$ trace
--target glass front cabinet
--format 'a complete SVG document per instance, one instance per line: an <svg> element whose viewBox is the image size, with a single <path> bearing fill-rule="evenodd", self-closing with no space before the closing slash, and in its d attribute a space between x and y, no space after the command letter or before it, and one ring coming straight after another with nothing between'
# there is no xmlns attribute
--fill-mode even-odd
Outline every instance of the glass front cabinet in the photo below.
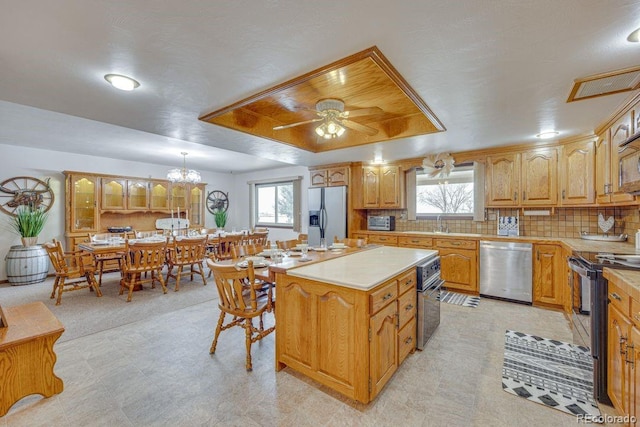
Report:
<svg viewBox="0 0 640 427"><path fill-rule="evenodd" d="M86 175L88 176L71 174L67 176L67 196L68 208L67 212L68 224L67 229L72 232L93 232L97 231L98 225L98 217L97 213L98 205L98 178L94 176Z"/></svg>

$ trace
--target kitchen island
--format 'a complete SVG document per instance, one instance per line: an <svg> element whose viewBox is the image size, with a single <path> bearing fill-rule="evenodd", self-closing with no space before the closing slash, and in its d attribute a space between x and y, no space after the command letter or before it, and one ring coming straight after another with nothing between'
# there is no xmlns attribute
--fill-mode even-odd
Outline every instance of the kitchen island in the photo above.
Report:
<svg viewBox="0 0 640 427"><path fill-rule="evenodd" d="M438 251L384 246L297 268L277 274L276 345L276 367L278 371L287 366L353 399L366 403L374 399L391 377L407 355L415 349L416 321L416 265L436 255Z"/></svg>

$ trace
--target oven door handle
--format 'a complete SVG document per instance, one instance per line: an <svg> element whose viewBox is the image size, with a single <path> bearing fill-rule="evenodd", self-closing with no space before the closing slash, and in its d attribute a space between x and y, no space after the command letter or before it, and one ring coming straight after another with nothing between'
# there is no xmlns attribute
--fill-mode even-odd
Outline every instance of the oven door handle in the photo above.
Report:
<svg viewBox="0 0 640 427"><path fill-rule="evenodd" d="M570 269L578 273L580 276L585 277L591 278L591 270L589 270L580 264L578 260L574 257L569 257L568 260L568 265Z"/></svg>

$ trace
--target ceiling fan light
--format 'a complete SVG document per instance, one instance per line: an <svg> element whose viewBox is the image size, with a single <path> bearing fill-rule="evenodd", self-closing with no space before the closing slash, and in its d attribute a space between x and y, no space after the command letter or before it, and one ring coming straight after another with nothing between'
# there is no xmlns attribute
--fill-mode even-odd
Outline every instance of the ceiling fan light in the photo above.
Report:
<svg viewBox="0 0 640 427"><path fill-rule="evenodd" d="M324 129L323 128L324 125L320 125L316 127L315 131L318 136L323 137L324 137L325 133Z"/></svg>
<svg viewBox="0 0 640 427"><path fill-rule="evenodd" d="M336 133L337 137L339 137L343 135L345 131L345 128L341 126L338 126L338 129Z"/></svg>
<svg viewBox="0 0 640 427"><path fill-rule="evenodd" d="M327 129L328 133L332 134L336 134L338 130L338 126L335 122L331 121L327 124Z"/></svg>

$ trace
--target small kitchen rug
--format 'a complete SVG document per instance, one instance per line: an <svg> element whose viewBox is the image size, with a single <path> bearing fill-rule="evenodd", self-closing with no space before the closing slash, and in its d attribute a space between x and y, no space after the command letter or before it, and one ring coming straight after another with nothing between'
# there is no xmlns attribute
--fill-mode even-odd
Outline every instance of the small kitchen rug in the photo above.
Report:
<svg viewBox="0 0 640 427"><path fill-rule="evenodd" d="M453 292L449 291L441 291L440 293L439 300L442 302L456 305L460 305L466 307L471 307L476 308L480 301L480 297L471 296L463 294Z"/></svg>
<svg viewBox="0 0 640 427"><path fill-rule="evenodd" d="M593 360L588 348L514 331L507 330L505 334L505 345L502 378L502 386L504 391L543 405L574 415L590 415L598 419L600 412L593 397Z"/></svg>

